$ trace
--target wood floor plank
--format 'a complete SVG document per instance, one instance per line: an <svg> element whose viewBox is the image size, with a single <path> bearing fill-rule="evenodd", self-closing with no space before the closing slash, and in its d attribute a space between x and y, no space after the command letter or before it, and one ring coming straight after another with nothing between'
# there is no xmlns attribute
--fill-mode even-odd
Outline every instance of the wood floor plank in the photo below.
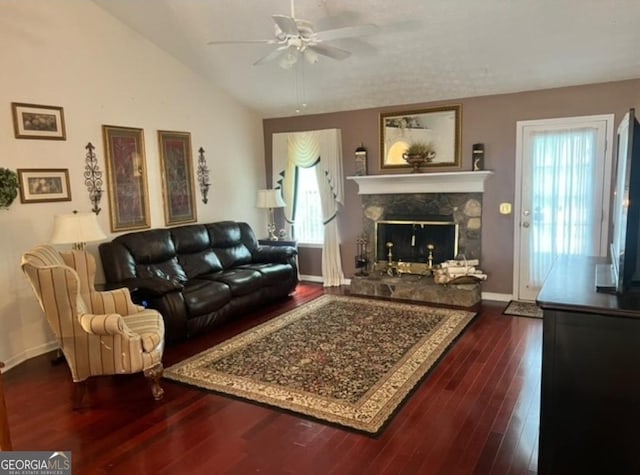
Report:
<svg viewBox="0 0 640 475"><path fill-rule="evenodd" d="M96 378L89 383L89 407L80 412L71 410L71 383L66 365L51 366L50 355L33 358L4 374L9 423L15 450L72 450L74 473L125 474L221 473L306 474L463 474L532 475L537 467L537 443L540 387L541 337L542 320L502 316L503 303L483 302L476 318L396 413L379 436L373 437L276 410L164 380L165 400L153 402L145 378L139 375ZM167 348L164 360L166 367L325 293L349 293L342 289L323 289L320 285L304 283L292 298L270 305L194 339Z"/></svg>

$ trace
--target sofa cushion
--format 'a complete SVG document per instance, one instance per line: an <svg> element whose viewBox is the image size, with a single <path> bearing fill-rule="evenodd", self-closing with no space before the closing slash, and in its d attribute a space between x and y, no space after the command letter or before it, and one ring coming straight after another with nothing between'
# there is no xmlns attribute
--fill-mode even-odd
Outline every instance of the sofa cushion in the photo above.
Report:
<svg viewBox="0 0 640 475"><path fill-rule="evenodd" d="M213 223L207 225L211 245L216 255L222 264L223 268L227 269L252 262L252 253L242 241L242 232L238 223L226 221L225 222Z"/></svg>
<svg viewBox="0 0 640 475"><path fill-rule="evenodd" d="M275 285L290 280L292 273L292 269L291 265L285 264L272 264L264 263L262 264L251 264L241 267L252 269L258 271L262 275L263 285L270 286Z"/></svg>
<svg viewBox="0 0 640 475"><path fill-rule="evenodd" d="M264 285L261 274L257 270L245 268L232 268L214 274L210 274L202 277L208 279L223 282L230 287L233 296L239 296L248 294L257 290Z"/></svg>
<svg viewBox="0 0 640 475"><path fill-rule="evenodd" d="M204 280L196 279L187 283L182 291L189 318L197 317L204 314L213 313L225 305L231 300L232 296L230 287L221 281Z"/></svg>
<svg viewBox="0 0 640 475"><path fill-rule="evenodd" d="M187 281L187 276L177 259L176 249L169 229L156 229L146 231L130 233L118 237L113 241L123 246L128 250L134 261L135 277L146 278L158 277L176 280L182 282Z"/></svg>
<svg viewBox="0 0 640 475"><path fill-rule="evenodd" d="M207 228L203 225L190 225L173 228L171 232L179 262L188 278L192 279L201 275L219 271L223 268L221 263L211 247L209 235Z"/></svg>

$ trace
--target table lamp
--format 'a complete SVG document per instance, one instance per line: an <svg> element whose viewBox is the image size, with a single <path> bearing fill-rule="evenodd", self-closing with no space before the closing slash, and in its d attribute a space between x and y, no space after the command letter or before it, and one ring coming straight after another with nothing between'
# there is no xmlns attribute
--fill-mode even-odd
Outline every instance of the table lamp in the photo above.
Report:
<svg viewBox="0 0 640 475"><path fill-rule="evenodd" d="M264 189L257 191L256 207L261 208L265 208L269 210L269 219L267 227L268 233L268 239L273 240L279 240L275 232L274 208L280 208L285 206L285 202L283 200L279 190L273 189Z"/></svg>
<svg viewBox="0 0 640 475"><path fill-rule="evenodd" d="M52 244L64 244L73 243L72 249L76 250L84 250L87 242L103 240L107 237L102 230L97 220L96 214L90 212L82 213L75 211L71 214L56 215L54 218L53 232L49 241Z"/></svg>

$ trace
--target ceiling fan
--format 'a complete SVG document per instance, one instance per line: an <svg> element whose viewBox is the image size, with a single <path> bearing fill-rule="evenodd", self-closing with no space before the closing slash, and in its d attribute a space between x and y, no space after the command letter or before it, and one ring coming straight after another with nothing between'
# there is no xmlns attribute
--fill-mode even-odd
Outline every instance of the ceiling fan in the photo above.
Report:
<svg viewBox="0 0 640 475"><path fill-rule="evenodd" d="M207 45L226 44L257 43L276 45L275 49L256 61L253 65L260 65L276 61L285 69L290 69L298 60L301 56L310 63L316 63L321 55L337 60L344 60L350 56L351 52L327 43L329 41L368 35L377 32L377 26L372 24L356 25L320 31L315 31L313 25L310 21L301 19L295 17L294 0L290 0L290 16L275 14L271 16L275 24L275 37L271 39L257 40L247 40L209 41Z"/></svg>

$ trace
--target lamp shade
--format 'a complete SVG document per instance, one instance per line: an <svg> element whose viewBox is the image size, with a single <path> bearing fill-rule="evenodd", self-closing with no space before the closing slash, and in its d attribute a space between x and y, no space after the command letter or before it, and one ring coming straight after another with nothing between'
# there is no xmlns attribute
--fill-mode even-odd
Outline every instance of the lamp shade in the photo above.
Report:
<svg viewBox="0 0 640 475"><path fill-rule="evenodd" d="M54 218L53 232L49 241L53 244L82 243L103 240L107 237L102 230L97 220L97 216L93 213L79 213L56 215Z"/></svg>
<svg viewBox="0 0 640 475"><path fill-rule="evenodd" d="M273 189L265 189L263 190L258 190L257 192L256 207L261 208L278 208L285 207L285 203L281 195L279 190Z"/></svg>

